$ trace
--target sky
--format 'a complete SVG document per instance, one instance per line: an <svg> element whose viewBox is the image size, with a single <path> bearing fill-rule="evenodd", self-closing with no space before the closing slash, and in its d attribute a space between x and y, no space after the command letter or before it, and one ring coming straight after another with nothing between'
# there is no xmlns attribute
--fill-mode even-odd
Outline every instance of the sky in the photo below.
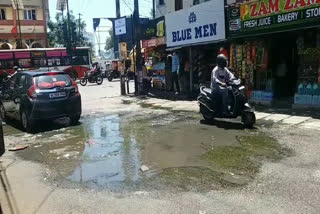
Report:
<svg viewBox="0 0 320 214"><path fill-rule="evenodd" d="M83 14L82 15L82 19L86 22L86 32L93 32L93 23L92 18L111 17L116 17L115 6L115 0L69 0L69 7L73 12L73 13L77 18L79 13ZM141 16L144 17L149 16L152 6L152 0L139 0L139 4L140 12ZM121 16L130 15L133 9L133 0L120 0ZM50 16L53 21L57 12L56 8L57 0L49 0L49 4ZM101 27L101 31L106 31L112 26L112 23L106 20L102 20L100 24L102 26L108 26L106 27ZM100 43L105 43L106 39L110 34L103 32L100 35ZM96 41L98 44L99 38L98 33L96 33ZM105 44L100 44L102 49L104 49ZM97 43L97 50L99 46Z"/></svg>

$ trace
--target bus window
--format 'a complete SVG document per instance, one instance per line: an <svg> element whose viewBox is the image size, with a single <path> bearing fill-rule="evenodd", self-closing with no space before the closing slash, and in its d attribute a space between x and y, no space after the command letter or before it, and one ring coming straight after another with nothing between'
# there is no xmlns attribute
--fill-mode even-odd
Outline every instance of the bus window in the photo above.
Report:
<svg viewBox="0 0 320 214"><path fill-rule="evenodd" d="M61 65L64 66L70 66L71 64L71 57L67 56L63 56L65 57L62 57Z"/></svg>
<svg viewBox="0 0 320 214"><path fill-rule="evenodd" d="M87 56L75 56L77 57L73 57L72 62L73 65L88 65L89 63L89 57Z"/></svg>
<svg viewBox="0 0 320 214"><path fill-rule="evenodd" d="M48 66L60 66L61 64L61 59L59 58L49 58L47 59L48 61Z"/></svg>
<svg viewBox="0 0 320 214"><path fill-rule="evenodd" d="M0 60L0 69L12 69L14 66L14 61L12 60Z"/></svg>
<svg viewBox="0 0 320 214"><path fill-rule="evenodd" d="M31 59L19 59L17 60L18 64L18 67L23 68L29 68L31 65Z"/></svg>
<svg viewBox="0 0 320 214"><path fill-rule="evenodd" d="M38 67L46 67L47 66L46 61L46 59L42 58L36 58L32 60L33 64L33 66Z"/></svg>

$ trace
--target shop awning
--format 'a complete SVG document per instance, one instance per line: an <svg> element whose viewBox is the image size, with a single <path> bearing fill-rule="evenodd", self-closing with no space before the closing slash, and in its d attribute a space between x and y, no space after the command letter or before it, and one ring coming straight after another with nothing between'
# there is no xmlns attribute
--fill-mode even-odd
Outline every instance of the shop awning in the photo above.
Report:
<svg viewBox="0 0 320 214"><path fill-rule="evenodd" d="M185 45L173 47L167 48L166 51L172 51L177 50L183 48L197 46L212 44L216 44L218 43L228 41L225 39L221 40L218 40L207 42L198 43L194 44Z"/></svg>

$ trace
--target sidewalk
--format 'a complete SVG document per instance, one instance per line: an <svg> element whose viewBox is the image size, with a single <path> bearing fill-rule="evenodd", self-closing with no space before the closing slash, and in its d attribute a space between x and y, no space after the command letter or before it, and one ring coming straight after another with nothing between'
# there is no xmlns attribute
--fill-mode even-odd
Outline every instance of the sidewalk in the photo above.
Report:
<svg viewBox="0 0 320 214"><path fill-rule="evenodd" d="M274 124L278 124L290 126L297 126L301 128L320 130L320 120L307 116L299 116L287 114L271 113L262 112L256 111L257 122L264 121ZM199 112L199 106L197 101L174 101L162 99L154 98L150 98L126 97L122 98L123 102L131 103L133 102L141 105L147 107L161 108L176 111Z"/></svg>

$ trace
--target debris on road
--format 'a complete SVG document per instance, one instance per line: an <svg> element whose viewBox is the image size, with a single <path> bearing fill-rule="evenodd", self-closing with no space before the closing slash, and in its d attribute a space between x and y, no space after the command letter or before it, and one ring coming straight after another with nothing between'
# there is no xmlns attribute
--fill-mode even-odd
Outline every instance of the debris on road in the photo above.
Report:
<svg viewBox="0 0 320 214"><path fill-rule="evenodd" d="M94 140L91 139L86 142L90 145L94 145L98 143Z"/></svg>
<svg viewBox="0 0 320 214"><path fill-rule="evenodd" d="M21 145L11 148L9 148L9 151L19 151L27 149L29 146L30 145Z"/></svg>
<svg viewBox="0 0 320 214"><path fill-rule="evenodd" d="M67 154L63 155L63 157L68 158L70 157L70 154Z"/></svg>
<svg viewBox="0 0 320 214"><path fill-rule="evenodd" d="M145 165L144 165L140 167L140 170L143 172L149 171L149 168Z"/></svg>

